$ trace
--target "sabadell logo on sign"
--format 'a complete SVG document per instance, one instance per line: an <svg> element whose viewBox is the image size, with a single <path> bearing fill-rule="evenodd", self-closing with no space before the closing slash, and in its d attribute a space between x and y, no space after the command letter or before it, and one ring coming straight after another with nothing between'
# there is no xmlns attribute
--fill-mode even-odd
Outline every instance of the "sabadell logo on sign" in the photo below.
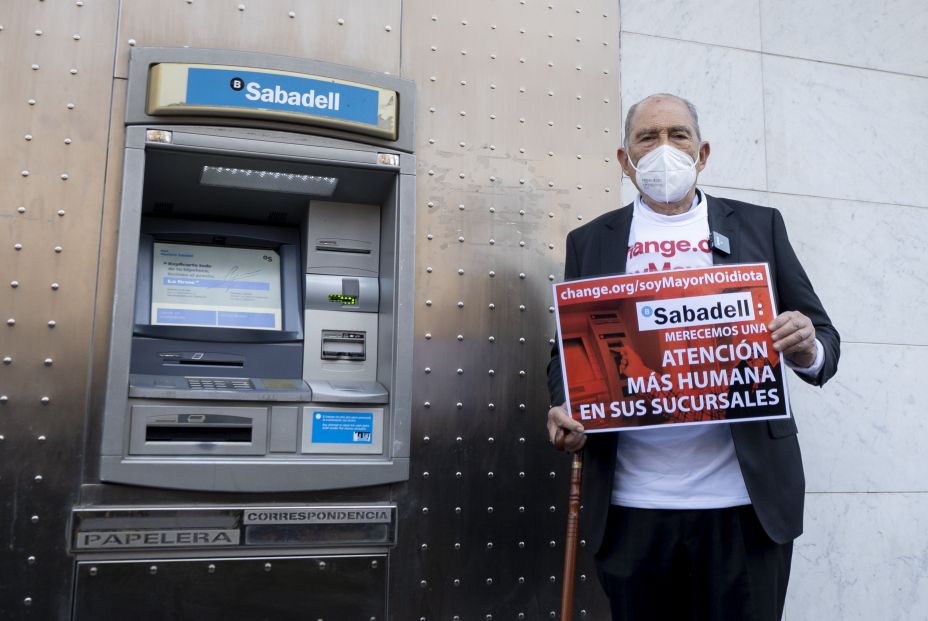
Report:
<svg viewBox="0 0 928 621"><path fill-rule="evenodd" d="M243 79L237 77L230 80L230 86L235 92L245 90L245 98L251 101L257 101L287 105L299 106L303 108L338 111L340 107L340 94L333 91L317 94L315 88L305 92L287 90L277 85L273 87L263 87L260 83L252 81L245 83Z"/></svg>

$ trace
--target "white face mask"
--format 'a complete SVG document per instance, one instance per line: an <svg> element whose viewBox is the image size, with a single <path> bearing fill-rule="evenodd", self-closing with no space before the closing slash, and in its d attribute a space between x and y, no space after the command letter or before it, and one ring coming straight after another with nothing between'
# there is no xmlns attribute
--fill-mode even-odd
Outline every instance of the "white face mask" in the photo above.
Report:
<svg viewBox="0 0 928 621"><path fill-rule="evenodd" d="M690 156L682 151L668 145L662 145L640 158L637 166L628 158L629 162L636 172L636 179L639 189L654 200L661 203L673 203L681 200L692 187L697 177L696 164Z"/></svg>

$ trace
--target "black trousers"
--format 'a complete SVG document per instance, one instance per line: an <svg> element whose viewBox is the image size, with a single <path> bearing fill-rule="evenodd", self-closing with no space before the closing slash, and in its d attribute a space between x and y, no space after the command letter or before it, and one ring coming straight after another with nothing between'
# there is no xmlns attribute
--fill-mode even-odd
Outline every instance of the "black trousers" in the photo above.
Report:
<svg viewBox="0 0 928 621"><path fill-rule="evenodd" d="M611 603L612 621L779 621L782 615L791 563L792 543L777 544L768 537L760 524L752 507L747 506L724 509L700 510L653 510L611 506L605 539L595 558L600 581Z"/></svg>

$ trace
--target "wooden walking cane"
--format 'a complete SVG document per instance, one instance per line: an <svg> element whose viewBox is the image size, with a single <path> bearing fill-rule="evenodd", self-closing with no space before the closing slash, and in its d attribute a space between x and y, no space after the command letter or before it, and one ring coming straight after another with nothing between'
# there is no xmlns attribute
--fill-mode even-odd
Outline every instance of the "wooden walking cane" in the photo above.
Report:
<svg viewBox="0 0 928 621"><path fill-rule="evenodd" d="M582 458L582 449L572 454L570 485L568 497L568 511L565 541L565 548L561 610L561 621L571 621L573 610L574 587L579 521L583 463Z"/></svg>

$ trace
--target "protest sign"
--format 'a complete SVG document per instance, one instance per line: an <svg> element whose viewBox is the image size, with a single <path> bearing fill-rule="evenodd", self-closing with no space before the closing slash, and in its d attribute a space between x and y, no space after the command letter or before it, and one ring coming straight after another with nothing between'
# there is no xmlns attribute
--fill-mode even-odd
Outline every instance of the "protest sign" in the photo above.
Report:
<svg viewBox="0 0 928 621"><path fill-rule="evenodd" d="M562 371L568 410L590 432L621 430L662 425L725 423L790 417L784 367L766 326L776 315L766 263L719 266L585 279L553 285Z"/></svg>

